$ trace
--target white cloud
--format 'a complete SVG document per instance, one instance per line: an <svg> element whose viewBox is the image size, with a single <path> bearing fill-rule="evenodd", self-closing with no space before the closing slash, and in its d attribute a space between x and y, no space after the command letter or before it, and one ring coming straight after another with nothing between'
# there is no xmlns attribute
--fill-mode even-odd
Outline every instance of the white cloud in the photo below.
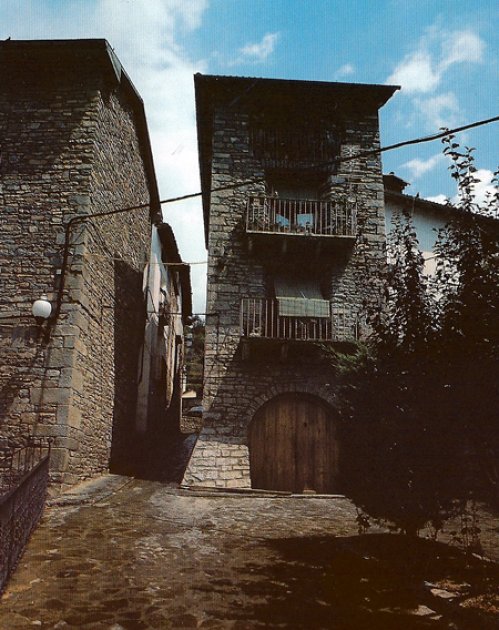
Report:
<svg viewBox="0 0 499 630"><path fill-rule="evenodd" d="M423 175L432 170L440 163L445 159L444 154L437 154L426 160L422 160L419 158L415 158L403 164L401 167L407 169L410 173L409 177L413 180L415 180L419 178Z"/></svg>
<svg viewBox="0 0 499 630"><path fill-rule="evenodd" d="M444 71L452 65L456 63L478 63L482 61L485 47L483 41L474 33L470 31L456 31L449 33L442 38L441 47L442 53L440 63L440 72Z"/></svg>
<svg viewBox="0 0 499 630"><path fill-rule="evenodd" d="M437 129L444 127L451 128L457 125L459 117L460 111L458 100L453 92L449 92L425 99L419 98L415 99L414 103L419 111L423 114L427 122L432 128Z"/></svg>
<svg viewBox="0 0 499 630"><path fill-rule="evenodd" d="M425 197L426 200L429 201L436 203L443 204L447 204L445 203L449 200L448 199L444 194L437 194L439 195Z"/></svg>
<svg viewBox="0 0 499 630"><path fill-rule="evenodd" d="M0 38L36 39L104 38L109 41L144 101L161 198L175 196L200 190L198 170L193 74L205 70L205 62L191 59L182 46L182 37L200 26L207 6L207 0L76 0L67 0L63 3L42 3L37 0L25 0L20 11L20 3L1 3ZM200 200L196 199L178 206L174 204L163 206L165 220L172 224L183 260L204 260L206 257ZM194 308L204 310L204 266L197 266L192 269L193 285L196 289Z"/></svg>
<svg viewBox="0 0 499 630"><path fill-rule="evenodd" d="M487 169L479 169L473 174L477 181L474 185L473 193L474 203L481 208L485 208L488 198L493 198L496 191L493 181L494 177L494 173ZM440 195L426 197L427 200L436 202L437 203L445 203L448 199L444 194L438 194ZM460 199L458 192L450 198L450 202L457 205Z"/></svg>
<svg viewBox="0 0 499 630"><path fill-rule="evenodd" d="M434 27L429 27L413 48L395 68L385 83L392 84L400 84L402 88L402 96L408 96L411 109L406 113L406 119L414 124L420 121L427 129L435 131L441 127L451 128L458 125L462 118L460 104L454 92L448 90L443 93L437 93L445 84L450 68L464 64L477 64L483 62L485 46L480 37L470 29L450 30Z"/></svg>
<svg viewBox="0 0 499 630"><path fill-rule="evenodd" d="M440 84L445 73L453 64L466 63L479 63L483 60L484 44L478 35L469 30L453 31L444 31L430 28L418 42L416 49L406 55L385 82L391 84L400 84L403 90L409 93L426 93L434 91Z"/></svg>
<svg viewBox="0 0 499 630"><path fill-rule="evenodd" d="M260 42L247 44L239 49L237 58L230 63L230 65L234 65L242 63L262 63L274 52L276 44L280 37L280 33L269 33L265 34Z"/></svg>
<svg viewBox="0 0 499 630"><path fill-rule="evenodd" d="M493 196L496 190L493 181L494 176L493 172L487 169L478 169L474 176L478 180L474 187L474 202L483 208L486 203L488 196Z"/></svg>
<svg viewBox="0 0 499 630"><path fill-rule="evenodd" d="M342 66L334 73L334 77L337 79L345 77L350 76L355 73L355 67L353 64L347 63Z"/></svg>
<svg viewBox="0 0 499 630"><path fill-rule="evenodd" d="M434 90L437 86L440 80L438 73L435 68L430 55L425 50L418 50L405 57L386 81L386 84L399 85L407 92L428 92Z"/></svg>

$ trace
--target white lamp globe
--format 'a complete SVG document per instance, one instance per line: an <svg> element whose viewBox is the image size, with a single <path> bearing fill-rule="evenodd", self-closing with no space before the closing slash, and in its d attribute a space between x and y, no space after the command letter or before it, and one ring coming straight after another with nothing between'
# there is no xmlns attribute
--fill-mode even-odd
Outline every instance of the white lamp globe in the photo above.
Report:
<svg viewBox="0 0 499 630"><path fill-rule="evenodd" d="M49 318L52 310L52 306L48 300L47 295L43 294L40 298L33 303L32 309L32 313L38 323L42 323Z"/></svg>

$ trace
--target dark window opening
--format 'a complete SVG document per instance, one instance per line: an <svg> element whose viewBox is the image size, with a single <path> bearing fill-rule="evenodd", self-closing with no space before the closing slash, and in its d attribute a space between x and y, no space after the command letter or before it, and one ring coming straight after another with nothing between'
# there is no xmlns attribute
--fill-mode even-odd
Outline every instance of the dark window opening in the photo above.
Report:
<svg viewBox="0 0 499 630"><path fill-rule="evenodd" d="M264 167L273 168L288 168L293 165L316 164L324 168L324 163L331 162L338 155L340 143L338 129L326 121L317 120L313 126L310 120L307 125L303 125L303 112L296 118L290 117L288 110L284 125L282 121L283 117L281 110L278 117L271 117L267 115L265 119L253 120L250 129L250 144L253 155L262 162ZM331 166L326 166L327 170L331 172Z"/></svg>
<svg viewBox="0 0 499 630"><path fill-rule="evenodd" d="M321 179L316 176L302 173L290 170L291 171L267 171L266 176L266 191L268 195L290 200L305 200L314 201L320 199L322 190L325 183L324 179Z"/></svg>

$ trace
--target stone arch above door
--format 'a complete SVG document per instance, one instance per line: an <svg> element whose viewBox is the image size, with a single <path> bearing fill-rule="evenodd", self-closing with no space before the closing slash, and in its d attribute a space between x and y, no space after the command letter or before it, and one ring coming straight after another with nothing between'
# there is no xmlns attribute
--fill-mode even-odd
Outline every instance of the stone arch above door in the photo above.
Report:
<svg viewBox="0 0 499 630"><path fill-rule="evenodd" d="M267 388L261 394L257 395L247 407L243 418L245 422L245 426L248 427L259 408L260 408L274 398L280 395L295 392L316 397L328 405L335 409L337 405L336 391L335 384L316 384L312 382L309 384L299 384L282 382Z"/></svg>
<svg viewBox="0 0 499 630"><path fill-rule="evenodd" d="M326 493L338 492L338 473L339 447L337 435L337 415L334 409L322 399L308 393L294 391L280 394L274 397L258 409L248 427L248 437L251 483L253 488L288 491L299 493L305 492Z"/></svg>

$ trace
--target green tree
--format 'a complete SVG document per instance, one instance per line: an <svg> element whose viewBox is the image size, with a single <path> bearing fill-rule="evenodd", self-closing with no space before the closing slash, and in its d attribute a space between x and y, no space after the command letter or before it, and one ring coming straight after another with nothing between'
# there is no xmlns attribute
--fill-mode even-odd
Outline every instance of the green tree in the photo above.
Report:
<svg viewBox="0 0 499 630"><path fill-rule="evenodd" d="M440 296L439 344L441 354L440 369L445 376L447 389L451 395L449 406L458 422L467 451L467 463L475 482L473 490L483 495L485 489L491 497L499 501L499 430L499 386L497 379L499 360L499 191L497 171L493 179L494 189L480 205L477 201L475 191L478 182L472 148L461 148L451 135L445 141L444 153L451 159L451 174L458 184L457 212L454 219L446 228L441 236L438 248L439 262L437 270L437 284Z"/></svg>
<svg viewBox="0 0 499 630"><path fill-rule="evenodd" d="M373 305L366 305L378 352L386 356L404 354L408 356L412 354L420 354L432 340L435 326L433 309L424 272L424 257L419 249L415 230L409 210L405 209L401 214L395 214L393 232L388 241L388 263L382 300Z"/></svg>
<svg viewBox="0 0 499 630"><path fill-rule="evenodd" d="M469 353L476 354L477 350L489 356L497 352L499 338L498 321L499 297L499 230L497 220L499 216L499 191L496 172L494 180L495 192L487 196L483 204L478 204L475 197L475 189L478 182L472 148L461 149L450 135L445 141L444 153L451 159L451 175L457 182L458 190L455 219L447 225L440 236L437 250L439 263L437 269L437 283L442 299L440 329L442 343L450 354L453 348L462 356Z"/></svg>
<svg viewBox="0 0 499 630"><path fill-rule="evenodd" d="M390 520L407 533L414 533L430 520L438 528L446 517L463 507L469 497L498 498L499 420L499 394L497 381L499 349L498 320L498 266L497 179L495 193L489 196L484 207L478 205L474 194L477 181L472 149L461 149L452 136L446 138L444 151L451 161L451 174L457 181L458 191L453 220L440 234L437 252L439 260L435 283L430 288L423 272L423 261L410 216L398 216L389 247L389 260L384 295L374 304L367 305L368 318L373 331L366 350L347 362L335 355L335 369L342 374L343 426L343 481L345 492L368 514Z"/></svg>

